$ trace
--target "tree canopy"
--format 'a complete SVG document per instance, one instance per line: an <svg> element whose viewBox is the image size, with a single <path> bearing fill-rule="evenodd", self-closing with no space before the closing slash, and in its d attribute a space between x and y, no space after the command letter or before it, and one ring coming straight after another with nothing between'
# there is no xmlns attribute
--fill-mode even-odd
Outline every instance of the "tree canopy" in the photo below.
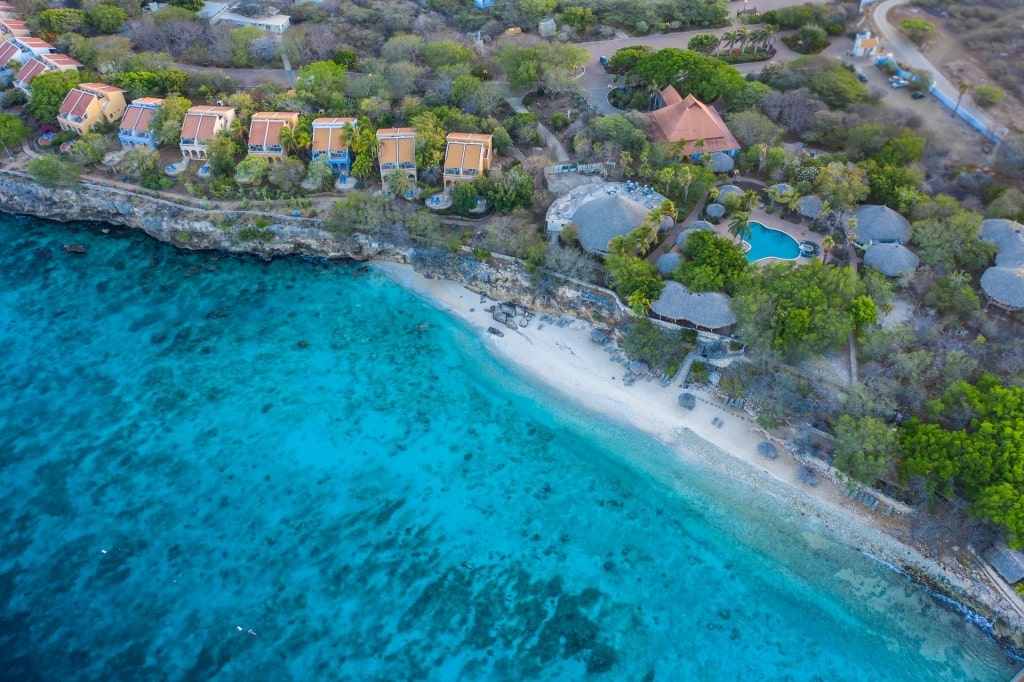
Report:
<svg viewBox="0 0 1024 682"><path fill-rule="evenodd" d="M57 116L60 106L70 90L81 82L81 78L77 71L53 71L41 73L32 80L32 96L26 107L31 114L38 120L44 122L52 122Z"/></svg>
<svg viewBox="0 0 1024 682"><path fill-rule="evenodd" d="M703 102L712 102L731 90L744 88L746 82L743 77L735 68L716 58L703 56L692 51L675 48L666 48L650 54L639 61L632 73L661 89L671 84L683 95L690 93Z"/></svg>
<svg viewBox="0 0 1024 682"><path fill-rule="evenodd" d="M901 432L901 445L905 454L901 469L903 478L922 477L929 490L937 490L948 495L958 492L971 502L975 513L1005 527L1013 543L1019 546L1024 540L1024 405L1024 387L1005 386L994 376L984 373L974 385L961 381L954 383L940 400L929 403L929 418L925 420L912 419Z"/></svg>
<svg viewBox="0 0 1024 682"><path fill-rule="evenodd" d="M797 267L788 262L771 264L763 269L761 278L742 290L734 301L740 337L778 353L788 360L807 354L815 354L845 344L851 332L855 331L864 313L862 300L855 307L850 304L864 296L864 286L852 269L827 267L817 260Z"/></svg>
<svg viewBox="0 0 1024 682"><path fill-rule="evenodd" d="M326 114L342 114L344 107L344 90L348 83L348 78L343 66L336 64L332 61L316 61L300 69L297 75L295 86L298 97L310 106L316 109L323 109Z"/></svg>
<svg viewBox="0 0 1024 682"><path fill-rule="evenodd" d="M707 230L696 230L689 234L682 252L683 258L673 278L683 284L691 291L723 291L731 295L735 294L746 281L750 266L738 245Z"/></svg>

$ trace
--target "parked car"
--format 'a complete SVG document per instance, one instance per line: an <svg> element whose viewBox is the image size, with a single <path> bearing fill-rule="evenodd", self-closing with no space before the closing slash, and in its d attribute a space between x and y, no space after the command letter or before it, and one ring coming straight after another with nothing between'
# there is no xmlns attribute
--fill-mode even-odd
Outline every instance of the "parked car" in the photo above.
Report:
<svg viewBox="0 0 1024 682"><path fill-rule="evenodd" d="M864 83L868 82L868 77L864 74L862 73L857 75L860 82Z"/></svg>
<svg viewBox="0 0 1024 682"><path fill-rule="evenodd" d="M899 79L892 82L891 87L895 89L905 88L909 86L909 82L903 79Z"/></svg>
<svg viewBox="0 0 1024 682"><path fill-rule="evenodd" d="M922 99L926 97L925 93L919 91L915 91L911 95L913 99Z"/></svg>

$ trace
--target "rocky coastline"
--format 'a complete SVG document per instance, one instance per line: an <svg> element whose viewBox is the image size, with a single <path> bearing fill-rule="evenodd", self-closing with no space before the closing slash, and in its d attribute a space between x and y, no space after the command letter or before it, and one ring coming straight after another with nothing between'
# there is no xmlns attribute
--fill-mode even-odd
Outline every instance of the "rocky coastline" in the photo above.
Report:
<svg viewBox="0 0 1024 682"><path fill-rule="evenodd" d="M14 171L0 170L0 211L62 222L95 221L142 230L153 238L186 249L255 255L265 259L287 256L307 256L358 261L388 261L411 264L424 277L456 282L475 292L495 300L516 300L542 311L569 314L596 324L609 325L628 316L628 311L611 292L589 284L565 279L537 285L516 259L495 256L484 262L442 250L401 247L359 233L341 240L327 231L324 220L256 211L197 208L99 183L82 182L75 186L50 188L36 183L30 176ZM871 536L874 529L865 533L835 527L836 534L848 540L884 561L944 599L950 599L990 624L992 634L1010 652L1024 659L1024 619L991 594L977 579L954 580L940 568L918 556L910 547L898 542L906 551L892 552L893 545ZM240 241L238 231L248 227L271 231L272 239Z"/></svg>

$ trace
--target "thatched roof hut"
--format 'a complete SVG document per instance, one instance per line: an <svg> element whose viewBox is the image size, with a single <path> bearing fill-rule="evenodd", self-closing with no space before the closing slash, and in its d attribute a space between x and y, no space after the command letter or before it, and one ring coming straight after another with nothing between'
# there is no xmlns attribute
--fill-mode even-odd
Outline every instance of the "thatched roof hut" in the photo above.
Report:
<svg viewBox="0 0 1024 682"><path fill-rule="evenodd" d="M992 546L982 554L985 558L1008 584L1015 584L1024 578L1024 553L1012 549L1001 543Z"/></svg>
<svg viewBox="0 0 1024 682"><path fill-rule="evenodd" d="M609 241L617 236L624 236L646 221L648 212L642 205L626 196L619 194L596 199L583 204L571 218L578 228L581 246L590 251L600 253L607 253Z"/></svg>
<svg viewBox="0 0 1024 682"><path fill-rule="evenodd" d="M710 217L717 219L721 218L725 215L726 211L725 207L722 205L717 203L713 203L705 206L705 213Z"/></svg>
<svg viewBox="0 0 1024 682"><path fill-rule="evenodd" d="M803 216L813 220L820 216L824 208L824 201L819 197L815 195L809 195L799 198L798 212Z"/></svg>
<svg viewBox="0 0 1024 682"><path fill-rule="evenodd" d="M724 173L732 171L735 167L735 163L734 159L724 152L712 152L709 161L709 168L716 173Z"/></svg>
<svg viewBox="0 0 1024 682"><path fill-rule="evenodd" d="M676 252L671 252L660 255L656 262L656 267L661 275L666 276L675 271L681 261L682 255Z"/></svg>
<svg viewBox="0 0 1024 682"><path fill-rule="evenodd" d="M909 221L897 212L885 206L875 205L865 205L859 207L855 213L857 224L855 229L858 243L868 246L879 243L909 243L911 236L911 229Z"/></svg>
<svg viewBox="0 0 1024 682"><path fill-rule="evenodd" d="M715 226L709 222L704 220L696 220L688 225L687 229L700 229L710 231L715 231Z"/></svg>
<svg viewBox="0 0 1024 682"><path fill-rule="evenodd" d="M781 195L793 189L793 187L786 183L777 183L767 187L767 190L776 192Z"/></svg>
<svg viewBox="0 0 1024 682"><path fill-rule="evenodd" d="M987 269L980 278L980 285L990 302L999 307L1012 311L1024 309L1024 265L1019 266L996 266Z"/></svg>
<svg viewBox="0 0 1024 682"><path fill-rule="evenodd" d="M737 321L730 308L730 298L724 294L716 292L692 293L677 282L667 282L659 298L653 302L651 309L653 314L660 319L679 324L689 324L700 329L721 333L727 332Z"/></svg>
<svg viewBox="0 0 1024 682"><path fill-rule="evenodd" d="M872 245L866 252L864 256L865 265L875 268L888 277L894 277L903 273L916 270L919 264L918 256L901 244L893 243L881 243Z"/></svg>
<svg viewBox="0 0 1024 682"><path fill-rule="evenodd" d="M718 187L719 192L716 201L719 204L724 204L728 195L735 195L742 197L745 193L743 189L735 185L730 184L726 184Z"/></svg>
<svg viewBox="0 0 1024 682"><path fill-rule="evenodd" d="M713 232L715 231L713 226L706 221L695 221L685 230L680 233L676 239L676 245L680 250L684 249L690 235L701 230Z"/></svg>
<svg viewBox="0 0 1024 682"><path fill-rule="evenodd" d="M1022 234L1022 227L1019 223L1004 219L985 219L981 224L979 239L986 240L994 243L998 249L996 260L996 266L1014 266L1024 264L1024 234Z"/></svg>

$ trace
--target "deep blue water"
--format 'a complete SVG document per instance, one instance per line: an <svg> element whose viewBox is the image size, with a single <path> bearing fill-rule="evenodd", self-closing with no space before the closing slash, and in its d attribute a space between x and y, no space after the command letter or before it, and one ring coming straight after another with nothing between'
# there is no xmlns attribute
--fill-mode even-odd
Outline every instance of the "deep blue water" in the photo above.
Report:
<svg viewBox="0 0 1024 682"><path fill-rule="evenodd" d="M1008 680L1015 667L986 634L906 580L821 534L817 526L758 489L685 464L656 442L574 410L495 363L475 334L384 278L358 267L293 259L271 263L181 252L124 230L0 219L0 411L0 677L12 680L829 680ZM64 253L59 245L74 241L90 247L82 257Z"/></svg>
<svg viewBox="0 0 1024 682"><path fill-rule="evenodd" d="M756 221L749 221L750 235L745 241L750 244L750 248L745 254L748 261L753 262L765 258L771 257L783 259L794 260L799 257L799 243L784 231L768 228Z"/></svg>

